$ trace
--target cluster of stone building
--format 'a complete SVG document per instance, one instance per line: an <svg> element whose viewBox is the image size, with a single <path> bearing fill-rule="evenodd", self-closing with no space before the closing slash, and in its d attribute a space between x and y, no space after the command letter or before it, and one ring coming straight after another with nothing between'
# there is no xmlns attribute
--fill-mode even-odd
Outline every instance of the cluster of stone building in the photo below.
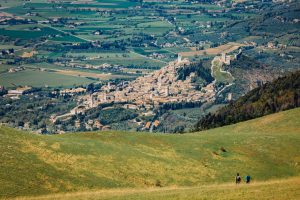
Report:
<svg viewBox="0 0 300 200"><path fill-rule="evenodd" d="M227 53L222 53L220 57L218 57L220 62L224 64L229 65L231 64L231 61L236 60L237 60L241 57L242 53L242 49L240 48L238 53L233 55L234 56L230 55L225 54Z"/></svg>
<svg viewBox="0 0 300 200"><path fill-rule="evenodd" d="M153 109L153 108L165 103L201 102L213 100L215 96L214 82L208 85L200 90L196 90L196 88L192 81L193 77L196 76L193 72L184 80L177 80L177 70L182 67L188 66L190 63L188 59L181 60L180 56L177 61L171 62L165 67L146 76L140 77L133 81L125 84L119 84L118 86L109 84L102 87L100 92L95 93L81 97L81 101L86 108L86 109L95 107L100 104L107 103L126 103L126 108L131 109L138 109L142 108L148 110Z"/></svg>
<svg viewBox="0 0 300 200"><path fill-rule="evenodd" d="M92 109L102 104L112 103L116 103L127 109L139 110L143 116L152 116L156 114L152 111L165 103L170 103L205 102L214 101L216 94L215 83L213 82L204 87L199 90L193 83L192 78L196 76L193 72L184 80L178 80L177 73L178 69L190 65L189 59L182 60L180 55L177 61L171 62L166 66L159 70L139 78L131 82L125 81L117 85L110 83L101 87L101 90L92 94L83 95L78 97L78 106L72 109L70 112L60 116L52 116L50 120L54 123L58 119L64 119L80 113L85 114L87 110ZM92 120L92 119L86 122L82 122L78 120L75 121L75 128L85 127L88 130L109 130L110 126L103 126L98 119ZM149 130L151 131L161 123L157 120L152 122L135 122L143 127L143 130ZM62 91L61 95L64 94L83 92L82 88L75 90L66 90Z"/></svg>
<svg viewBox="0 0 300 200"><path fill-rule="evenodd" d="M111 128L111 127L107 125L105 126L102 124L101 124L100 120L93 120L91 119L84 123L80 120L78 119L76 120L75 121L75 128L79 129L82 125L87 130L101 130L105 131L106 130L110 130Z"/></svg>
<svg viewBox="0 0 300 200"><path fill-rule="evenodd" d="M94 69L107 71L111 71L118 72L123 70L123 67L119 65L113 65L105 63L104 63L100 65L83 64L79 63L75 63L73 59L72 60L72 61L68 63L56 62L54 64L59 66L66 67L78 68L85 69ZM92 60L95 58L88 58L88 60Z"/></svg>

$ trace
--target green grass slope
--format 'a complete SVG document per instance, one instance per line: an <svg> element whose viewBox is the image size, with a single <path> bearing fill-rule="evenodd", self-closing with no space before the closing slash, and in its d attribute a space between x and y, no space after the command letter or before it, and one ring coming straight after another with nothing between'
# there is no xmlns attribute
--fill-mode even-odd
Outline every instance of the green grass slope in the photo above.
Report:
<svg viewBox="0 0 300 200"><path fill-rule="evenodd" d="M140 133L110 132L84 133L57 135L36 135L4 127L0 127L0 198L24 196L33 196L69 192L79 192L91 190L102 190L116 188L153 188L159 181L163 187L201 187L205 185L218 184L233 182L235 173L239 172L243 175L250 174L255 181L263 181L273 179L283 179L300 175L300 108L299 108L241 123L198 133L179 135L171 135ZM221 151L222 147L226 152Z"/></svg>
<svg viewBox="0 0 300 200"><path fill-rule="evenodd" d="M194 187L171 187L161 188L139 189L116 189L92 191L78 192L40 196L36 197L26 197L16 198L19 200L29 200L27 199L36 200L41 199L46 200L50 199L61 200L87 200L85 199L94 200L119 200L123 199L130 200L182 200L239 200L241 199L246 200L298 200L300 199L300 177L295 178L291 178L283 180L274 180L263 182L256 182L249 185L236 185L232 183L230 184L215 184L206 186Z"/></svg>

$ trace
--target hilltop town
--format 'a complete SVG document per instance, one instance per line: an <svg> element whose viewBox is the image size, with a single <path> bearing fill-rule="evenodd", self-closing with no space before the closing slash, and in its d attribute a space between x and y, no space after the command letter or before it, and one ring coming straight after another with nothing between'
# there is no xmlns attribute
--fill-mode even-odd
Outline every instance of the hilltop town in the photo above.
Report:
<svg viewBox="0 0 300 200"><path fill-rule="evenodd" d="M110 105L124 108L137 111L141 116L156 116L155 110L156 111L166 104L185 104L190 103L198 106L205 103L214 102L218 94L223 90L230 85L224 85L217 88L215 80L201 87L193 80L197 76L195 72L191 72L183 81L178 78L178 73L180 69L188 68L192 63L186 58L182 59L182 55L178 55L178 59L169 63L161 69L130 82L124 81L118 84L113 84L109 82L101 87L99 91L79 96L77 100L78 105L69 112L62 115L52 115L51 120L54 124L58 120L64 120L76 115L85 114L91 110L101 109L101 105ZM102 125L99 120L90 119L87 121L76 120L75 127L79 128L83 125L86 129L90 129L94 128L99 129L108 129L111 127ZM159 125L160 121L153 117L153 120L147 121L138 121L134 120L134 122L144 130L151 130ZM221 65L226 64L230 64L230 60L238 59L242 53L240 49L237 54L229 56L225 54L215 57ZM60 91L63 93L74 93L83 92L82 89ZM224 73L230 73L221 70Z"/></svg>
<svg viewBox="0 0 300 200"><path fill-rule="evenodd" d="M103 103L109 103L113 102L118 103L129 103L125 105L132 109L138 109L145 108L147 111L164 103L196 102L212 101L215 94L214 82L207 85L200 90L196 90L192 80L196 73L191 73L187 79L183 81L181 80L177 80L177 69L190 65L190 61L187 59L181 60L180 56L177 61L171 62L165 67L150 74L143 77L138 77L136 80L119 85L106 85L101 88L101 92L97 92L91 95L86 95L80 99L83 100L83 104L90 108L91 108Z"/></svg>

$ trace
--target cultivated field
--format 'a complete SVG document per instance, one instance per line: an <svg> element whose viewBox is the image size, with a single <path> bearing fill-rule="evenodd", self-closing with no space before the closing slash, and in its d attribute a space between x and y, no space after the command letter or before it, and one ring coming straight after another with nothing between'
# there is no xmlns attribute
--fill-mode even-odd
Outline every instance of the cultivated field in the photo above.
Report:
<svg viewBox="0 0 300 200"><path fill-rule="evenodd" d="M66 68L51 64L43 63L41 64L28 64L23 66L27 69L18 72L10 73L9 74L8 70L13 67L6 65L0 65L0 84L8 88L14 87L14 85L26 85L30 86L39 87L47 86L55 88L61 88L77 86L82 85L86 85L90 83L99 81L115 79L119 78L126 79L130 79L136 76L129 74L113 74L108 72L104 72L100 70L84 69L80 69Z"/></svg>
<svg viewBox="0 0 300 200"><path fill-rule="evenodd" d="M225 44L217 47L205 49L206 50L195 51L185 52L181 52L179 53L183 56L189 56L206 55L216 55L224 53L229 53L237 49L242 46L244 46L243 44L230 42L230 43Z"/></svg>
<svg viewBox="0 0 300 200"><path fill-rule="evenodd" d="M267 199L279 199L284 195L290 195L291 199L299 198L299 179L288 179L299 176L300 170L299 162L300 122L299 118L300 108L298 108L253 120L233 125L198 133L178 135L115 132L96 132L56 135L38 135L27 133L4 127L0 128L0 165L0 190L1 198L27 196L51 195L55 193L81 192L57 197L59 199L71 198L92 199L157 199L173 199L174 195L183 200L189 195L192 199L205 199L212 197L216 199L236 199L239 194L245 197L244 199L254 199L260 197ZM250 174L256 183L248 187L244 184L240 187L233 186L234 176L238 171L243 176ZM266 181L280 179L284 182L273 181L265 183L260 181ZM150 192L160 190L162 192Z"/></svg>
<svg viewBox="0 0 300 200"><path fill-rule="evenodd" d="M216 45L220 37L217 32L222 24L245 18L256 13L240 13L234 12L229 15L218 12L223 10L222 6L205 3L193 3L185 1L172 1L172 5L167 1L144 1L142 5L139 1L119 0L112 1L108 0L53 1L39 0L24 1L18 0L12 1L0 0L0 14L1 18L0 31L1 40L0 45L0 50L15 49L13 55L0 57L0 62L17 64L30 63L39 64L43 68L45 63L59 62L63 65L72 62L82 65L88 64L95 65L107 64L112 65L121 65L125 69L122 74L113 70L109 72L115 75L108 79L122 78L126 79L129 73L135 73L137 68L140 72L155 70L165 66L168 62L176 59L178 53L182 52L183 56L212 55L236 49L240 44L230 43L217 48L208 49L204 51L190 51L190 49L206 48L211 45ZM16 81L29 86L31 81ZM43 78L48 81L48 74L42 73ZM46 84L42 83L33 85L42 87ZM78 81L74 80L71 84L77 85ZM1 85L12 85L6 81ZM96 44L90 46L90 42ZM53 83L48 85L57 86ZM207 21L210 27L207 28Z"/></svg>
<svg viewBox="0 0 300 200"><path fill-rule="evenodd" d="M13 87L15 86L13 85L19 85L23 86L26 85L36 87L42 87L46 86L58 88L71 87L77 85L77 86L81 85L85 85L96 81L87 78L83 76L82 77L78 76L70 75L66 75L63 73L60 74L46 71L34 70L30 69L26 69L26 70L18 72L12 73L7 73L7 71L1 73L0 76L0 85L2 85L8 88Z"/></svg>
<svg viewBox="0 0 300 200"><path fill-rule="evenodd" d="M129 76L121 75L116 75L101 73L93 73L80 71L70 70L55 70L55 73L71 76L81 77L85 77L98 78L102 80L106 80L118 78L129 78Z"/></svg>

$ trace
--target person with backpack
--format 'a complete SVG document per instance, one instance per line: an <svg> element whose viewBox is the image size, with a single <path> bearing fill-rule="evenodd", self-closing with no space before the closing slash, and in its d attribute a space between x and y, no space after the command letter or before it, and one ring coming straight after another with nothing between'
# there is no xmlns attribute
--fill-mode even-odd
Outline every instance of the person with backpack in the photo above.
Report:
<svg viewBox="0 0 300 200"><path fill-rule="evenodd" d="M238 172L235 179L236 180L236 184L240 184L241 180L241 178Z"/></svg>
<svg viewBox="0 0 300 200"><path fill-rule="evenodd" d="M251 179L250 175L247 175L245 178L246 184L249 184Z"/></svg>

